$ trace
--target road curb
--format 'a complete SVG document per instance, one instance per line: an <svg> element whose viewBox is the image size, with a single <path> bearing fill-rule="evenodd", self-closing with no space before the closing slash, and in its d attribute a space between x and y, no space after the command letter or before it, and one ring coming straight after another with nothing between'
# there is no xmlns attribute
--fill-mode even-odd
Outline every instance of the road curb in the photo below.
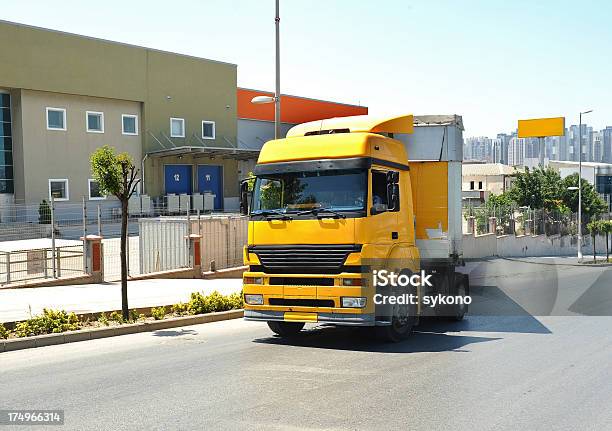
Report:
<svg viewBox="0 0 612 431"><path fill-rule="evenodd" d="M54 334L50 334L28 337L0 340L0 353L5 352L32 348L90 340L137 333L142 332L152 332L158 330L213 322L225 320L235 319L243 317L243 309L216 312L199 315L178 317L149 322L142 322L131 324L98 328L85 329Z"/></svg>

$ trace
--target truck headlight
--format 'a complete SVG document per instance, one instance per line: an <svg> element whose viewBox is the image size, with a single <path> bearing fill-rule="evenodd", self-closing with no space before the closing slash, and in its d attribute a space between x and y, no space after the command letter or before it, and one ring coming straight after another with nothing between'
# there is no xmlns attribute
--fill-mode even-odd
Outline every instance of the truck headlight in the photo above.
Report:
<svg viewBox="0 0 612 431"><path fill-rule="evenodd" d="M343 286L362 286L362 279L360 278L344 278L342 281Z"/></svg>
<svg viewBox="0 0 612 431"><path fill-rule="evenodd" d="M263 277L244 277L243 282L245 284L263 284Z"/></svg>
<svg viewBox="0 0 612 431"><path fill-rule="evenodd" d="M341 304L343 308L364 308L366 305L366 298L364 297L341 297Z"/></svg>
<svg viewBox="0 0 612 431"><path fill-rule="evenodd" d="M245 302L250 305L263 305L263 295L259 294L245 294L244 297Z"/></svg>

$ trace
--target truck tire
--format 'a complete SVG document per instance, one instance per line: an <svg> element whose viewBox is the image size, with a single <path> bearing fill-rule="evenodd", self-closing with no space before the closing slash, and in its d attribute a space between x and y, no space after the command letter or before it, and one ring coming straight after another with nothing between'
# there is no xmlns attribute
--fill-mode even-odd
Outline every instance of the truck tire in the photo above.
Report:
<svg viewBox="0 0 612 431"><path fill-rule="evenodd" d="M306 323L300 322L286 322L272 321L268 321L267 323L270 329L276 334L282 337L289 337L296 336L302 330Z"/></svg>
<svg viewBox="0 0 612 431"><path fill-rule="evenodd" d="M467 275L461 274L455 274L455 284L454 295L459 296L465 296L469 295L469 279ZM468 304L455 304L452 308L450 315L451 320L457 321L461 321L464 317L468 310Z"/></svg>
<svg viewBox="0 0 612 431"><path fill-rule="evenodd" d="M393 316L391 324L387 326L376 327L378 337L385 341L397 343L407 339L411 332L414 325L415 318L411 316L407 316L403 317Z"/></svg>
<svg viewBox="0 0 612 431"><path fill-rule="evenodd" d="M418 320L417 313L418 313L416 304L406 304L394 307L391 320L390 325L382 326L376 328L378 337L385 341L397 343L408 338L412 331L412 328L416 325ZM408 269L403 269L399 274L412 275L412 271ZM417 294L416 288L410 286L408 293L415 295Z"/></svg>

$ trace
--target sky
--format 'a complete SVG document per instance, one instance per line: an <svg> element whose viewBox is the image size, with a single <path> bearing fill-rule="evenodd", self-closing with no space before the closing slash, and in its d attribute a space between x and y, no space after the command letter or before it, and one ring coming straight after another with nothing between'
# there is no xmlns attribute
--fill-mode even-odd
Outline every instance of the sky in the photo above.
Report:
<svg viewBox="0 0 612 431"><path fill-rule="evenodd" d="M419 0L281 0L281 93L369 106L370 114L458 114L463 116L466 136L490 136L516 129L517 119L565 116L567 125L577 124L579 111L594 109L584 120L598 130L612 123L612 23L612 2L607 0ZM79 0L0 0L0 19L229 62L238 64L238 86L274 90L274 0L175 0L171 1L107 0L98 3Z"/></svg>

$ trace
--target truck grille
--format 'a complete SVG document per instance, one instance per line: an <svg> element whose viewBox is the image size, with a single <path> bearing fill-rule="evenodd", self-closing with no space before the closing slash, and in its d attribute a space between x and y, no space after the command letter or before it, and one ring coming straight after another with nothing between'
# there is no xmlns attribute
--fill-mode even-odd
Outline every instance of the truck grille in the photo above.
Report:
<svg viewBox="0 0 612 431"><path fill-rule="evenodd" d="M324 278L302 277L270 277L270 285L279 285L302 286L334 286L334 278Z"/></svg>
<svg viewBox="0 0 612 431"><path fill-rule="evenodd" d="M296 299L274 298L269 298L269 305L279 306L283 306L322 307L327 307L332 308L335 306L333 300L309 299Z"/></svg>
<svg viewBox="0 0 612 431"><path fill-rule="evenodd" d="M265 272L274 273L340 273L348 255L352 252L361 251L361 245L349 244L329 245L272 245L250 246L249 251L255 253L258 257Z"/></svg>

